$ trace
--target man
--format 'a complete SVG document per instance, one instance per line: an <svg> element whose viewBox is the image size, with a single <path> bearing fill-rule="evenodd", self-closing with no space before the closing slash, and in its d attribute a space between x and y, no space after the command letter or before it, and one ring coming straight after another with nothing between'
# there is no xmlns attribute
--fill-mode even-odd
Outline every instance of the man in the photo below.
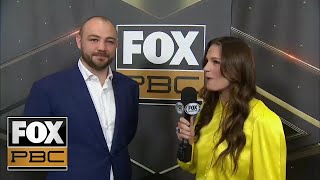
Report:
<svg viewBox="0 0 320 180"><path fill-rule="evenodd" d="M68 116L68 171L64 172L49 172L47 179L52 180L80 180L84 179L101 180L127 180L131 179L131 170L130 159L128 151L128 145L131 141L136 131L138 118L138 109L139 91L138 84L129 78L119 73L111 71L110 64L114 59L117 46L117 33L115 27L109 20L104 17L96 16L89 19L82 25L79 33L76 37L77 45L81 52L81 56L77 65L71 69L48 76L39 81L34 83L25 107L25 116Z"/></svg>

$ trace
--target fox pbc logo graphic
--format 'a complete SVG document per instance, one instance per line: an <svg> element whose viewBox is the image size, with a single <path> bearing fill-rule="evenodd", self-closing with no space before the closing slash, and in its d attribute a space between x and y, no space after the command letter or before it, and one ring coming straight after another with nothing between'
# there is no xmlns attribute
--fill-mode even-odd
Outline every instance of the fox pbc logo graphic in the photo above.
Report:
<svg viewBox="0 0 320 180"><path fill-rule="evenodd" d="M132 78L138 82L140 86L140 102L148 104L175 104L180 97L181 90L185 87L192 85L196 90L200 90L203 85L204 80L202 68L202 61L205 44L205 25L117 25L119 36L119 46L117 51L116 64L116 70Z"/></svg>
<svg viewBox="0 0 320 180"><path fill-rule="evenodd" d="M66 171L67 169L67 117L8 117L7 120L7 166L8 171L16 171L37 170L35 171L43 170Z"/></svg>

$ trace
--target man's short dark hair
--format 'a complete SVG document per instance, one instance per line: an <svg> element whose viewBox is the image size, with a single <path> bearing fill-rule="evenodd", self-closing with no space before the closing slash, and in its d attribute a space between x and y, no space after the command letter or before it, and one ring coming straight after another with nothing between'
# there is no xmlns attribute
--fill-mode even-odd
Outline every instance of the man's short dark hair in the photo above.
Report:
<svg viewBox="0 0 320 180"><path fill-rule="evenodd" d="M101 20L105 22L110 22L112 25L112 22L110 20L103 16L93 16L89 18L85 21L84 22L81 26L79 31L79 35L82 36L82 33L83 29L87 22L93 19L97 19L96 18Z"/></svg>

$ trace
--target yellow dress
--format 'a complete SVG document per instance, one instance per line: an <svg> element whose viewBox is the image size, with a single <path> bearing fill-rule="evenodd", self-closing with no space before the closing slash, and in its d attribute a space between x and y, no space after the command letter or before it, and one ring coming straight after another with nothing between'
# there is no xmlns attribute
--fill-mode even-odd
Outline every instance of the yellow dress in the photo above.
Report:
<svg viewBox="0 0 320 180"><path fill-rule="evenodd" d="M285 180L286 176L286 143L281 120L276 114L266 107L262 101L253 98L250 103L250 113L244 124L244 128L243 128L246 138L246 143L240 155L238 162L238 169L236 173L232 174L233 163L229 155L224 162L224 169L222 172L220 166L212 166L220 153L228 146L225 140L213 154L213 149L215 144L219 139L222 133L215 133L218 128L221 118L222 110L222 106L221 102L218 103L211 121L208 125L203 127L200 131L200 137L197 143L193 144L192 160L188 163L184 163L178 160L180 167L196 175L196 180Z"/></svg>

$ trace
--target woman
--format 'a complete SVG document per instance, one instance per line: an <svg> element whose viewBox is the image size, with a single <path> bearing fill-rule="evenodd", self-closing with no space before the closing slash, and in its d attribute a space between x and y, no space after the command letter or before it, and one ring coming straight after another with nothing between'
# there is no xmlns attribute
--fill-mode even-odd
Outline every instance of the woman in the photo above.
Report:
<svg viewBox="0 0 320 180"><path fill-rule="evenodd" d="M178 160L178 164L184 169L196 175L197 180L285 180L286 162L286 144L282 124L280 118L259 100L254 98L256 92L255 85L255 65L251 50L245 42L240 39L233 37L221 37L210 41L207 45L205 52L204 62L205 84L200 93L200 97L203 98L203 103L200 113L196 116L195 123L192 117L190 123L182 117L178 123L177 128L177 135L180 140L184 139L188 139L193 148L192 159L190 162L184 163Z"/></svg>

